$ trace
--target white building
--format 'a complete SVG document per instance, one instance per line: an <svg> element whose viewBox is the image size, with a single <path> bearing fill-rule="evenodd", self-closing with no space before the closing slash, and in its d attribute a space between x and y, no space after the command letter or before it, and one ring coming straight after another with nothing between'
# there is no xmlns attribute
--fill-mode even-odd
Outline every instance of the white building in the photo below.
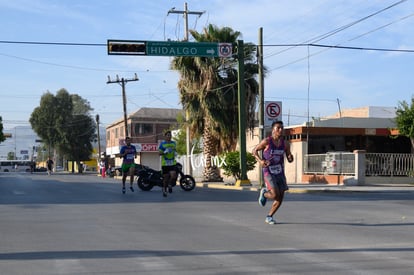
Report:
<svg viewBox="0 0 414 275"><path fill-rule="evenodd" d="M10 138L6 138L4 142L0 143L0 159L7 159L7 155L11 152L16 156L16 159L20 159L24 160L26 159L30 160L35 152L33 152L33 147L41 144L35 140L40 140L39 138L30 126L17 126L11 129L4 129L3 132L5 134L10 134L11 136Z"/></svg>

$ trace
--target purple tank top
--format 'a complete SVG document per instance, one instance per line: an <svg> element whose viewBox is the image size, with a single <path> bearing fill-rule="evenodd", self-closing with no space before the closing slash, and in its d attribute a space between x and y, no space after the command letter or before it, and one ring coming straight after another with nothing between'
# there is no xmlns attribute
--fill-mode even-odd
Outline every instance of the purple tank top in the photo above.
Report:
<svg viewBox="0 0 414 275"><path fill-rule="evenodd" d="M279 146L276 146L274 142L273 141L272 137L268 137L268 144L267 148L263 151L263 159L270 161L270 163L268 167L264 167L263 169L263 173L265 174L282 175L284 174L284 168L283 170L284 162L285 143L284 138L280 140Z"/></svg>

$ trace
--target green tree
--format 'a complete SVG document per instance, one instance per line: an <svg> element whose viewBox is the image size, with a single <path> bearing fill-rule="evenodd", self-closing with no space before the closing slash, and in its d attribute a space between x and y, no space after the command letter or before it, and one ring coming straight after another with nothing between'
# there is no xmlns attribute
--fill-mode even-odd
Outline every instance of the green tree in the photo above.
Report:
<svg viewBox="0 0 414 275"><path fill-rule="evenodd" d="M5 138L3 131L3 127L2 118L0 115L0 143L4 141L5 139Z"/></svg>
<svg viewBox="0 0 414 275"><path fill-rule="evenodd" d="M15 160L15 153L13 152L8 152L7 155L7 160Z"/></svg>
<svg viewBox="0 0 414 275"><path fill-rule="evenodd" d="M411 99L411 104L410 104L405 101L399 102L399 105L396 111L396 119L397 127L401 135L403 135L410 138L412 147L412 152L414 152L414 95Z"/></svg>
<svg viewBox="0 0 414 275"><path fill-rule="evenodd" d="M180 100L185 111L189 113L188 125L192 136L203 136L203 151L206 162L203 173L204 181L212 181L221 180L218 168L212 165L212 156L217 156L222 152L234 150L237 144L238 132L238 77L237 73L238 59L234 56L227 58L189 57L175 57L171 64L171 68L179 71L180 75L178 86L180 93ZM247 127L254 128L254 117L258 93L258 84L255 77L258 72L258 67L256 61L256 46L250 43L245 43L244 55L245 59L245 72L244 79L246 90L246 109ZM197 42L225 42L235 44L242 34L227 27L219 28L210 24L201 33L189 31Z"/></svg>
<svg viewBox="0 0 414 275"><path fill-rule="evenodd" d="M89 114L89 112L93 110L91 107L89 102L85 99L76 94L72 94L70 95L73 105L73 109L72 114L75 115L80 115Z"/></svg>
<svg viewBox="0 0 414 275"><path fill-rule="evenodd" d="M224 170L224 174L227 176L232 176L236 181L241 179L240 159L239 154L240 156L240 151L235 151L231 152L228 152L221 156L224 158L224 164L222 168ZM257 162L254 156L249 152L247 152L246 155L246 167L247 171L253 170L255 167L256 162Z"/></svg>
<svg viewBox="0 0 414 275"><path fill-rule="evenodd" d="M49 152L51 147L55 147L56 143L59 141L60 137L58 129L56 126L58 120L59 111L63 111L57 109L57 100L53 94L48 92L43 94L40 101L40 106L36 107L32 113L29 121L33 129L37 134L49 148ZM65 105L62 106L65 108Z"/></svg>
<svg viewBox="0 0 414 275"><path fill-rule="evenodd" d="M90 158L93 148L92 143L96 137L95 133L96 127L93 119L87 115L81 114L72 116L72 121L65 125L66 132L63 135L62 141L58 145L61 152L66 155L67 158L75 161L78 165L79 168L81 160L86 160Z"/></svg>
<svg viewBox="0 0 414 275"><path fill-rule="evenodd" d="M75 161L79 164L81 160L89 159L92 152L92 143L96 138L95 132L96 128L94 121L89 113L92 109L87 101L82 98L78 95L71 95L64 88L57 92L55 96L49 92L45 93L41 98L40 102L40 106L35 108L31 115L30 120L31 125L35 132L41 137L45 144L56 149L70 159Z"/></svg>
<svg viewBox="0 0 414 275"><path fill-rule="evenodd" d="M178 131L178 134L173 138L175 142L176 140L177 146L177 154L181 156L184 155L186 155L186 129L182 128ZM194 154L198 154L202 152L202 150L200 146L200 140L198 139L194 139L193 138L192 143L193 148L190 148L190 153L192 149L192 153Z"/></svg>

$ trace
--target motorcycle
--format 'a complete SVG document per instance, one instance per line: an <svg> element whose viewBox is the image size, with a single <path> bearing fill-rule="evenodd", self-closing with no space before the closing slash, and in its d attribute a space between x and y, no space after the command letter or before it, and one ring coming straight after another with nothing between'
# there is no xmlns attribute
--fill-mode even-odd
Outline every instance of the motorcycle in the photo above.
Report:
<svg viewBox="0 0 414 275"><path fill-rule="evenodd" d="M139 188L144 191L149 191L155 186L163 187L163 176L161 171L153 169L147 166L141 165L136 165L136 174L138 178L137 183ZM181 188L185 191L190 191L194 189L196 185L196 183L193 177L189 175L184 174L182 170L182 165L179 163L176 164L177 180L179 183ZM172 183L172 187L176 186L176 182Z"/></svg>

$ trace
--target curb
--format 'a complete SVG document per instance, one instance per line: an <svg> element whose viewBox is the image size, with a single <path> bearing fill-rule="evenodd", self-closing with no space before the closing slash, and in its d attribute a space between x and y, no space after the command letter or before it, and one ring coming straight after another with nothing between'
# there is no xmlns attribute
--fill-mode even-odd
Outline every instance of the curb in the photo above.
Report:
<svg viewBox="0 0 414 275"><path fill-rule="evenodd" d="M319 186L313 186L311 185L307 186L303 184L298 185L296 184L289 184L289 190L286 191L286 193L296 194L315 193L358 193L381 192L414 192L414 185L384 186ZM258 192L260 189L257 183L247 186L237 186L233 183L218 182L204 182L196 181L196 188L205 188L226 190L243 191ZM115 176L113 179L119 180L123 178Z"/></svg>
<svg viewBox="0 0 414 275"><path fill-rule="evenodd" d="M256 193L259 189L256 187L250 186L246 187L240 186L228 185L222 184L206 183L200 182L202 183L196 183L196 187L203 188L222 189L232 190L245 191L256 191Z"/></svg>
<svg viewBox="0 0 414 275"><path fill-rule="evenodd" d="M414 192L414 187L412 186L406 187L402 189L395 187L390 187L374 188L364 187L360 188L352 187L339 187L335 186L329 187L311 187L307 188L301 186L297 187L290 185L287 193L297 194L310 193L348 193L387 192L393 191L404 192ZM220 183L216 183L198 182L195 187L201 188L222 189L228 190L245 191L249 191L258 192L260 187L256 186L238 186L227 184Z"/></svg>
<svg viewBox="0 0 414 275"><path fill-rule="evenodd" d="M196 187L201 188L221 189L230 190L245 191L258 192L260 189L258 187L250 186L242 187L244 186L239 186L220 184L210 183L206 183L200 182L202 183L196 183ZM291 188L285 192L292 193L298 193L329 192L337 192L332 190L328 190L314 189L314 190L302 188Z"/></svg>

